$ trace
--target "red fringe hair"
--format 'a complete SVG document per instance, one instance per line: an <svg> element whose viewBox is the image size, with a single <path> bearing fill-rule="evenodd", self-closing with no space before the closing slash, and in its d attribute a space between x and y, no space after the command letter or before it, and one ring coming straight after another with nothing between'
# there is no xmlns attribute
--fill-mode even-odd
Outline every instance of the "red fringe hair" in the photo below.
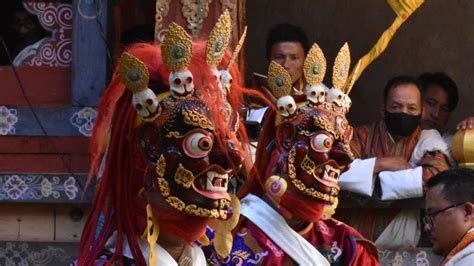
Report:
<svg viewBox="0 0 474 266"><path fill-rule="evenodd" d="M143 220L146 220L146 200L138 195L140 190L144 187L146 171L150 164L144 157L136 144L136 137L134 131L136 112L132 104L132 93L126 89L121 82L116 68L110 83L100 102L98 116L89 147L92 159L88 180L88 185L98 175L102 163L105 167L102 174L97 181L95 199L81 238L78 265L92 265L103 250L107 241L116 230L117 236L114 255L107 265L111 265L114 260L118 258L122 265L123 241L126 237L131 251L137 265L146 265L137 241L144 229ZM127 52L144 62L148 69L150 77L150 84L155 81L158 85L154 90L157 95L169 90L169 71L163 63L159 46L143 43L134 45L128 48ZM202 92L208 103L215 102L215 99L211 100L211 95L218 95L217 103L223 101L215 79L205 61L205 42L198 42L193 44L193 56L189 69L193 73L196 90ZM232 109L238 111L243 106L245 94L260 98L265 98L262 94L256 91L247 89L241 86L241 75L235 63L229 70L233 78L229 99ZM229 136L230 129L224 121L219 104L209 104L213 120L216 124L218 144L226 150L226 143L225 136ZM247 153L248 138L243 123L239 128L239 137L242 144L238 147L243 153ZM230 53L226 53L221 68L225 67L230 58Z"/></svg>

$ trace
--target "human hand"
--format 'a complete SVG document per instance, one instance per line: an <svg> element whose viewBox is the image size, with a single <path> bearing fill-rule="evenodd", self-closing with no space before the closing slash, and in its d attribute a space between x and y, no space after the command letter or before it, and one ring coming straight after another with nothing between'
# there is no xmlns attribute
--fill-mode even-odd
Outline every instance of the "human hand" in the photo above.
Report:
<svg viewBox="0 0 474 266"><path fill-rule="evenodd" d="M456 129L458 130L462 130L473 129L474 127L474 115L463 120L457 124Z"/></svg>
<svg viewBox="0 0 474 266"><path fill-rule="evenodd" d="M384 171L397 171L401 170L410 169L412 168L411 164L406 161L406 159L400 156L395 156L391 157L381 157L376 159L374 169L374 173L378 174L379 172Z"/></svg>

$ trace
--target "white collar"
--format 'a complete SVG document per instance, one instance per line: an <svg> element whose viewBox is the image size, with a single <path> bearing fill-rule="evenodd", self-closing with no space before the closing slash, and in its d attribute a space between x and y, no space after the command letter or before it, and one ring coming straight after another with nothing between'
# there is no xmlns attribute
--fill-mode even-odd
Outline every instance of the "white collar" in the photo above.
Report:
<svg viewBox="0 0 474 266"><path fill-rule="evenodd" d="M289 226L281 215L261 199L253 194L249 194L241 200L241 214L245 216L257 226L287 254L296 262L300 265L330 265L324 256L310 243Z"/></svg>

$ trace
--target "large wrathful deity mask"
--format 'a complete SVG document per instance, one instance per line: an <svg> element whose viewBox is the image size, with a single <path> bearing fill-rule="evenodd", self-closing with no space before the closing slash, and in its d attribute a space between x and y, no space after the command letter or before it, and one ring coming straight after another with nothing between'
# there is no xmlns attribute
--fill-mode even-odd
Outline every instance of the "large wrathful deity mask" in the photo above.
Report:
<svg viewBox="0 0 474 266"><path fill-rule="evenodd" d="M304 72L307 83L306 92L306 102L295 104L295 101L288 100L291 89L291 80L288 73L279 65L272 62L269 69L269 84L275 96L293 106L297 104L297 108L280 108L276 118L276 145L272 152L273 162L267 168L266 175L273 175L265 180L267 189L272 194L271 188L282 182L282 177L285 181L288 191L294 194L302 194L311 199L324 202L326 204L333 204L336 200L339 192L338 179L341 173L346 170L353 159L353 155L349 146L352 135L352 128L345 117L349 108L343 105L345 98L349 97L347 93L353 85L352 81L347 82L348 78L350 62L349 48L346 43L341 49L335 61L333 72L333 87L329 89L322 83L326 70L326 60L320 48L315 43L305 61Z"/></svg>
<svg viewBox="0 0 474 266"><path fill-rule="evenodd" d="M189 35L178 25L172 22L161 46L161 54L163 65L162 77L168 77L168 85L165 81L163 86L169 88L166 92L156 93L150 89L147 66L138 58L128 53L122 55L119 65L122 83L133 92L133 103L138 115L136 124L137 140L149 164L148 168L152 168L150 186L173 208L190 216L226 219L231 198L228 192L229 181L241 166L243 159L243 149L237 137L240 119L237 111L232 108L227 98L230 93L222 93L222 85L218 79L214 77L218 66L224 56L230 40L230 16L226 11L219 19L210 36L206 46L194 46ZM195 59L198 63L192 64Z"/></svg>

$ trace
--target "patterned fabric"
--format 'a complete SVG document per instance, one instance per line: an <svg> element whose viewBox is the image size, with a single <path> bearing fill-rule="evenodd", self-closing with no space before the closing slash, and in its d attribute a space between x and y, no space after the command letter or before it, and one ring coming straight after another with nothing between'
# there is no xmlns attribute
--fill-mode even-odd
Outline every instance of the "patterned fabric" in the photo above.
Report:
<svg viewBox="0 0 474 266"><path fill-rule="evenodd" d="M395 141L388 132L383 120L379 120L370 127L365 126L363 127L354 128L354 135L351 144L352 149L356 158L364 159L376 157L401 156L409 161L420 136L421 131L419 127L409 136ZM375 241L381 233L397 214L399 209L389 208L385 209L339 209L335 217L353 226L360 232L371 240ZM449 168L446 156L441 152L427 152L421 159L419 163L423 168L423 183L425 184L432 176ZM378 182L375 184L374 197L378 198L380 193L380 186Z"/></svg>
<svg viewBox="0 0 474 266"><path fill-rule="evenodd" d="M360 159L365 159L373 157L403 156L408 162L418 141L421 131L419 127L410 136L394 141L393 139L387 130L383 120L380 120L370 127L362 127L354 128L354 135L351 143L351 147L356 157ZM420 160L419 165L423 166L423 179L424 183L435 174L447 170L449 167L448 163L444 154L440 152L429 152Z"/></svg>
<svg viewBox="0 0 474 266"><path fill-rule="evenodd" d="M321 220L316 223L310 225L299 233L309 242L314 245L329 262L333 265L378 265L378 256L376 247L371 242L364 240L360 234L354 229L339 221L331 219L329 220ZM211 246L203 248L210 265L297 265L294 261L275 243L261 230L253 223L247 219L242 219L234 236L234 244L229 257L225 258L220 258L212 248L213 239L214 235L211 229L207 229L207 234L211 242Z"/></svg>

